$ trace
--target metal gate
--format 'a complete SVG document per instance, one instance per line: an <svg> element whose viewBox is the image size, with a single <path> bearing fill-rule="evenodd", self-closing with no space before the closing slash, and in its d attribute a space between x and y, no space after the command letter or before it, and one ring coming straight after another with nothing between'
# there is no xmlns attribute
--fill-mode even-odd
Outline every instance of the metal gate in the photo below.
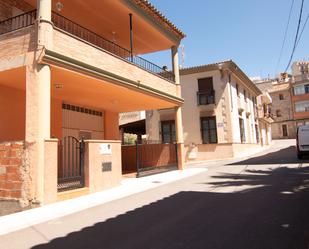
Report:
<svg viewBox="0 0 309 249"><path fill-rule="evenodd" d="M137 172L137 177L152 174L164 172L164 171L177 169L178 163L178 154L177 149L178 145L171 143L162 143L158 141L145 141L141 144L136 142L136 145L122 145L122 173L130 173Z"/></svg>
<svg viewBox="0 0 309 249"><path fill-rule="evenodd" d="M63 191L78 188L84 187L84 148L85 148L83 139L79 141L76 137L68 136L59 141L58 147L58 191Z"/></svg>

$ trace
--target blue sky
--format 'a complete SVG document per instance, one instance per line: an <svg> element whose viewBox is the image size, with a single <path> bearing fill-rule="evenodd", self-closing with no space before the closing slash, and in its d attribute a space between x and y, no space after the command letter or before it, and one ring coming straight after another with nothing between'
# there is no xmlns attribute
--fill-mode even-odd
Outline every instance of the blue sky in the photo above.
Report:
<svg viewBox="0 0 309 249"><path fill-rule="evenodd" d="M219 1L213 0L151 0L151 3L155 5L162 13L187 35L183 42L185 54L184 67L211 63L228 59L232 59L250 76L272 77L275 76L277 63L279 56L289 12L292 0L223 0ZM301 0L295 0L286 42L283 52L281 62L278 69L279 72L284 70L288 62L291 53L296 31ZM309 60L309 20L294 55L293 61L298 60ZM170 69L170 51L143 56L159 65L167 65ZM309 1L305 0L302 25L309 13Z"/></svg>

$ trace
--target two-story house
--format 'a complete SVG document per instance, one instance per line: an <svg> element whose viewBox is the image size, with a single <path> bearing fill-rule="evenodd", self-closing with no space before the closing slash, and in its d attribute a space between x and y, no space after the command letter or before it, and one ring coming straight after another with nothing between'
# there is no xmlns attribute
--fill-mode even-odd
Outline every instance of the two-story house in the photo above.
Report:
<svg viewBox="0 0 309 249"><path fill-rule="evenodd" d="M232 61L226 61L218 63L187 68L180 69L180 79L182 92L182 96L184 100L183 111L183 119L184 139L187 161L196 161L231 157L245 154L250 150L254 150L260 147L261 141L257 97L262 93L236 64ZM167 143L175 140L175 121L173 115L173 111L167 108L146 112L146 130L149 140L160 140ZM265 133L264 144L268 144L270 131L269 122L267 120L262 124L267 124Z"/></svg>
<svg viewBox="0 0 309 249"><path fill-rule="evenodd" d="M118 185L121 179L121 141L119 133L119 113L153 109L173 108L175 114L177 141L180 145L178 165L182 167L181 154L183 150L181 114L181 105L183 101L180 94L178 63L178 46L184 34L151 4L145 0L106 0L102 1L38 0L0 1L0 171L0 198L20 200L23 205L34 203L41 205L74 196L99 191ZM139 55L171 49L173 69L172 73L144 59Z"/></svg>

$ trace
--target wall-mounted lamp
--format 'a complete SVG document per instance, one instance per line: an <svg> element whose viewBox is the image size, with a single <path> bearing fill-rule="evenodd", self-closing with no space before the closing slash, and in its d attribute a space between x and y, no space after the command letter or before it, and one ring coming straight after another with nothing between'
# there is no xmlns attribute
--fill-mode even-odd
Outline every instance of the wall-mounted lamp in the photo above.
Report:
<svg viewBox="0 0 309 249"><path fill-rule="evenodd" d="M61 2L57 2L56 5L56 9L60 12L61 12L64 6Z"/></svg>
<svg viewBox="0 0 309 249"><path fill-rule="evenodd" d="M55 89L63 89L63 84L55 83L54 85Z"/></svg>

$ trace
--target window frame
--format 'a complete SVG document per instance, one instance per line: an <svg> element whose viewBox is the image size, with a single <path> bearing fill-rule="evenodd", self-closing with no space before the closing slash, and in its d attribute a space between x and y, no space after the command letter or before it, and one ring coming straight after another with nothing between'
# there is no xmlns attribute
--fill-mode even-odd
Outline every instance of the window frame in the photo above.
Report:
<svg viewBox="0 0 309 249"><path fill-rule="evenodd" d="M175 120L163 120L165 121L161 121L161 139L162 143L175 143L176 141L176 131ZM169 133L169 138L170 138L168 142L163 138L165 138L164 135L165 133L163 127L164 125L168 125L169 126L169 130L168 135ZM173 125L174 127L174 133L173 130Z"/></svg>
<svg viewBox="0 0 309 249"><path fill-rule="evenodd" d="M288 135L288 129L287 124L282 124L282 128L281 126L282 130L282 135L283 137L287 137Z"/></svg>
<svg viewBox="0 0 309 249"><path fill-rule="evenodd" d="M218 142L217 126L216 117L214 116L210 116L212 117L200 117L200 128L201 132L202 144L217 144ZM208 121L208 130L203 128L203 121ZM212 142L212 138L211 134L213 134L210 132L214 130L215 132L215 142ZM214 120L215 125L214 128L210 128L210 120ZM208 133L208 141L206 141L206 138L204 136L204 131L205 129Z"/></svg>
<svg viewBox="0 0 309 249"><path fill-rule="evenodd" d="M239 118L239 125L240 135L240 139L241 143L245 143L246 141L245 126L245 122L243 118Z"/></svg>
<svg viewBox="0 0 309 249"><path fill-rule="evenodd" d="M238 98L240 96L239 85L240 84L236 83L236 91Z"/></svg>

